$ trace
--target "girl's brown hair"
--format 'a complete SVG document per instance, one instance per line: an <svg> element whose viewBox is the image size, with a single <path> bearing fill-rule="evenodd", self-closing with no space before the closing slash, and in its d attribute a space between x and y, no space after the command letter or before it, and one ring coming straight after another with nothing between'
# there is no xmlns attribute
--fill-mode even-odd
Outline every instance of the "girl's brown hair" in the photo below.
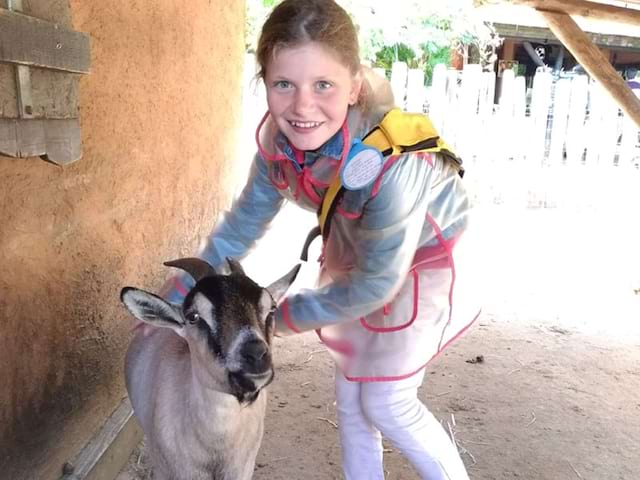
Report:
<svg viewBox="0 0 640 480"><path fill-rule="evenodd" d="M354 75L360 70L359 48L356 29L347 12L332 0L285 0L274 8L263 26L257 48L257 60L260 67L258 77L265 79L266 71L269 62L278 49L297 46L310 41L317 42L330 49L337 55L343 65L349 68Z"/></svg>

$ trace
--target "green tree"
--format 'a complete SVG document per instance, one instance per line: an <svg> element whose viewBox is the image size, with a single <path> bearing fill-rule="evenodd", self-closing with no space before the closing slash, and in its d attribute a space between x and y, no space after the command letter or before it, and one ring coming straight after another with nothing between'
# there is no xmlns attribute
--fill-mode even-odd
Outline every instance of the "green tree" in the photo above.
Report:
<svg viewBox="0 0 640 480"><path fill-rule="evenodd" d="M470 48L478 54L472 60L488 67L493 65L495 47L499 45L499 40L493 28L478 18L470 0L449 0L445 2L423 2L415 0L367 0L341 0L347 10L354 13L353 17L359 27L361 55L374 66L388 69L392 61L405 61L410 68L424 69L425 77L430 83L434 66L439 63L450 65L451 52Z"/></svg>
<svg viewBox="0 0 640 480"><path fill-rule="evenodd" d="M247 52L255 52L256 47L261 28L269 13L281 0L246 0L245 40L245 48Z"/></svg>
<svg viewBox="0 0 640 480"><path fill-rule="evenodd" d="M491 67L495 57L494 51L500 42L493 28L477 18L471 0L448 0L444 2L425 2L417 0L337 0L350 14L358 29L361 52L361 58L375 67L390 69L393 61L406 61L410 68L422 68L429 84L435 65L439 63L450 65L450 56L452 51L471 48L477 56L471 60ZM247 0L247 19L246 42L248 52L254 49L261 26L268 13L280 0Z"/></svg>

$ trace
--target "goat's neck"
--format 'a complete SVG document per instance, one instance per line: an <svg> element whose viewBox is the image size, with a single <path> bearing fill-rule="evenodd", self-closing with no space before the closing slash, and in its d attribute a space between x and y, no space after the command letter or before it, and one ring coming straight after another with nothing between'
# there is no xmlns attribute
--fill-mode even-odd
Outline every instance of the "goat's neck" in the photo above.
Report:
<svg viewBox="0 0 640 480"><path fill-rule="evenodd" d="M226 377L228 373L222 367L213 370L211 365L203 365L198 363L201 359L196 355L192 355L188 391L189 415L192 422L203 422L213 428L219 433L232 431L240 427L244 417L248 414L247 410L252 410L251 408L240 404L236 397L230 393ZM217 423L218 418L225 419Z"/></svg>
<svg viewBox="0 0 640 480"><path fill-rule="evenodd" d="M221 388L210 375L203 379L203 374L192 368L189 388L190 404L190 410L195 420L199 421L208 419L211 420L212 416L219 417L217 416L226 417L231 411L235 412L240 410L241 406L235 397Z"/></svg>
<svg viewBox="0 0 640 480"><path fill-rule="evenodd" d="M192 372L190 390L190 402L189 423L197 427L201 433L205 428L209 432L204 435L209 437L209 441L201 441L199 445L202 449L199 453L204 457L211 454L212 445L217 445L216 450L222 463L225 467L225 474L224 479L231 480L250 479L252 473L255 460L263 434L264 417L266 406L266 392L261 392L257 400L249 405L240 403L236 397L228 393L213 389L204 387L199 379ZM198 437L202 440L202 433Z"/></svg>

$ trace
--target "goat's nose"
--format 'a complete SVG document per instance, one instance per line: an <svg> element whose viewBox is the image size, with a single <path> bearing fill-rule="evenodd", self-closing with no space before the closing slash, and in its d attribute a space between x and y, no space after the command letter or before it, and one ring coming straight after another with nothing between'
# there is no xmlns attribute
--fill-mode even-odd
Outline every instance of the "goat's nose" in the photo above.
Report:
<svg viewBox="0 0 640 480"><path fill-rule="evenodd" d="M267 344L261 340L256 339L246 342L241 349L241 354L244 361L250 366L255 368L262 367L264 368L270 360L269 350Z"/></svg>

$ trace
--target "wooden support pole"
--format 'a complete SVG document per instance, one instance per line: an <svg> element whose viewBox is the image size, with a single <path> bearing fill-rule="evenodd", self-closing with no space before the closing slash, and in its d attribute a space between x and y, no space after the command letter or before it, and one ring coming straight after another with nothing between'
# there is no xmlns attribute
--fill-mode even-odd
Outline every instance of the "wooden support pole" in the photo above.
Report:
<svg viewBox="0 0 640 480"><path fill-rule="evenodd" d="M503 52L502 54L503 60L510 61L514 60L515 56L515 41L512 39L505 39L503 43Z"/></svg>
<svg viewBox="0 0 640 480"><path fill-rule="evenodd" d="M608 21L633 25L640 25L640 10L584 0L503 0L503 3L509 3L528 6L539 10L561 12L590 19ZM493 0L475 0L475 5L492 4L496 2Z"/></svg>
<svg viewBox="0 0 640 480"><path fill-rule="evenodd" d="M640 129L640 101L626 84L622 78L609 62L605 55L597 48L568 14L540 11L541 15L545 18L551 31L569 50L572 54L591 76L596 79L613 98L620 107L636 124Z"/></svg>

